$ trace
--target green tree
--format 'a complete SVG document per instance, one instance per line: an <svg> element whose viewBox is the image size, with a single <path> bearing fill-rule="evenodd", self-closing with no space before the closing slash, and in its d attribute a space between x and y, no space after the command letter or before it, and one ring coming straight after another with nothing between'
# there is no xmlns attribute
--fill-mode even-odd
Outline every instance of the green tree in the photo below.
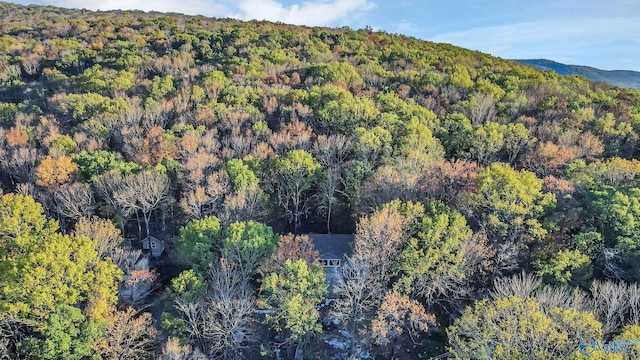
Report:
<svg viewBox="0 0 640 360"><path fill-rule="evenodd" d="M141 170L140 166L132 162L127 162L117 159L116 153L104 150L100 150L93 152L88 152L84 150L79 153L71 155L72 160L78 165L80 174L85 181L90 182L96 177L105 173L111 170L116 170L124 174L135 172Z"/></svg>
<svg viewBox="0 0 640 360"><path fill-rule="evenodd" d="M42 330L43 340L36 336L30 336L23 340L19 347L19 351L26 354L28 359L62 359L79 360L91 355L94 342L99 339L104 330L104 321L87 320L79 308L71 306L61 305L56 308L55 312L51 313L45 326Z"/></svg>
<svg viewBox="0 0 640 360"><path fill-rule="evenodd" d="M317 110L315 114L319 123L319 127L324 131L331 134L339 133L340 134L349 135L356 127L367 127L374 123L380 112L377 108L372 100L366 97L354 97L348 92L346 99L334 100L330 101L325 105Z"/></svg>
<svg viewBox="0 0 640 360"><path fill-rule="evenodd" d="M507 131L507 126L499 124L495 122L489 122L485 124L476 126L475 132L471 138L470 143L469 156L478 160L479 163L485 165L494 162L498 157L499 152L502 150L505 144L505 135Z"/></svg>
<svg viewBox="0 0 640 360"><path fill-rule="evenodd" d="M178 237L174 238L176 258L185 265L189 266L201 274L205 274L208 269L215 263L217 256L220 252L221 246L222 229L219 220L214 216L208 216L201 219L191 220L184 226L180 230Z"/></svg>
<svg viewBox="0 0 640 360"><path fill-rule="evenodd" d="M444 149L439 140L432 135L432 131L426 125L416 118L414 117L404 125L403 133L395 150L396 155L402 155L417 154L420 159L432 160L440 158L444 156Z"/></svg>
<svg viewBox="0 0 640 360"><path fill-rule="evenodd" d="M471 204L484 227L495 240L508 241L514 241L524 246L534 239L538 239L546 233L538 218L547 209L554 206L556 200L554 194L542 192L542 180L537 178L534 173L524 170L518 171L503 163L494 163L478 173L476 184L477 192L471 195Z"/></svg>
<svg viewBox="0 0 640 360"><path fill-rule="evenodd" d="M228 259L234 260L239 266L242 274L248 278L253 275L262 261L269 256L276 246L279 238L277 234L273 232L272 228L266 225L251 220L246 222L236 222L229 225L226 231L226 235L222 244L222 254Z"/></svg>
<svg viewBox="0 0 640 360"><path fill-rule="evenodd" d="M446 295L455 288L454 284L459 283L468 275L464 273L463 266L465 260L462 248L464 243L471 237L472 232L463 216L458 212L439 202L433 202L426 205L420 219L414 220L413 236L407 242L397 262L397 268L400 274L396 287L406 293L414 294L429 299L439 295Z"/></svg>
<svg viewBox="0 0 640 360"><path fill-rule="evenodd" d="M63 358L81 358L88 355L93 342L100 334L99 325L109 307L117 303L116 289L123 273L108 259L101 260L93 241L84 235L64 235L57 232L57 224L46 218L40 205L28 196L9 194L3 196L0 202L0 236L3 275L0 279L0 311L11 314L32 324L31 332L18 347L30 353L32 358L58 359Z"/></svg>
<svg viewBox="0 0 640 360"><path fill-rule="evenodd" d="M234 192L235 191L239 191L253 189L257 188L259 183L259 179L258 178L248 165L244 163L241 159L230 159L225 165L225 169L229 175Z"/></svg>
<svg viewBox="0 0 640 360"><path fill-rule="evenodd" d="M296 261L287 260L284 265L283 274L273 273L264 278L261 289L262 297L260 301L265 308L275 310L274 314L268 314L265 320L272 325L276 331L284 333L290 343L296 343L302 340L309 332L320 332L322 328L318 321L321 314L313 307L325 298L327 291L327 285L322 268L317 264L309 265L303 258Z"/></svg>
<svg viewBox="0 0 640 360"><path fill-rule="evenodd" d="M42 240L51 236L56 232L58 226L56 222L42 215L44 211L42 205L29 196L14 194L6 194L0 198L0 237L2 241L0 244L0 266L2 266L2 273L8 276L13 267L12 262L21 259L32 251L36 251Z"/></svg>
<svg viewBox="0 0 640 360"><path fill-rule="evenodd" d="M577 250L561 250L547 261L540 261L535 264L538 269L538 274L552 283L566 285L570 283L576 283L584 285L585 281L589 280L592 275L592 266L591 259L586 255Z"/></svg>
<svg viewBox="0 0 640 360"><path fill-rule="evenodd" d="M630 280L637 279L638 259L640 255L640 188L615 188L611 186L603 186L600 190L590 191L589 213L592 214L593 223L602 235L604 247L600 251L612 250L619 255L613 259L615 264L604 263L605 273L609 276L620 277ZM608 265L615 265L614 268Z"/></svg>

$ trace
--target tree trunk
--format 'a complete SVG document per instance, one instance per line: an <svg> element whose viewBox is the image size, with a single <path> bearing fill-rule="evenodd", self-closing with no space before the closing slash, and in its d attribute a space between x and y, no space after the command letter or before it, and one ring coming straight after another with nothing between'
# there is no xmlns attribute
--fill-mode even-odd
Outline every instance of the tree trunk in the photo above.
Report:
<svg viewBox="0 0 640 360"><path fill-rule="evenodd" d="M147 213L143 211L143 215L145 223L146 231L146 237L149 237L150 235L150 228L149 223L150 221L151 211L148 215Z"/></svg>
<svg viewBox="0 0 640 360"><path fill-rule="evenodd" d="M142 231L141 224L138 211L136 209L135 214L136 212L136 217L138 228L138 232L139 240L141 240L141 235Z"/></svg>
<svg viewBox="0 0 640 360"><path fill-rule="evenodd" d="M333 201L331 200L329 200L328 205L327 223L327 233L330 234L331 234L330 227L331 214L332 210L332 205Z"/></svg>

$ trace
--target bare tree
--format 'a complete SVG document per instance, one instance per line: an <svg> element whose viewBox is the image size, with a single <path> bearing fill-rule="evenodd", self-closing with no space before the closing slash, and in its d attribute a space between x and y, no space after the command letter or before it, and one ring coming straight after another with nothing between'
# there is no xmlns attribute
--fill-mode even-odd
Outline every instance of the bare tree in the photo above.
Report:
<svg viewBox="0 0 640 360"><path fill-rule="evenodd" d="M4 311L0 313L0 359L14 359L19 358L16 353L18 349L18 345L29 332L30 322L20 318L16 315Z"/></svg>
<svg viewBox="0 0 640 360"><path fill-rule="evenodd" d="M221 359L239 359L252 342L253 330L251 317L255 308L255 302L252 291L245 278L238 268L221 258L220 265L209 273L210 293L202 299L198 299L194 302L180 297L176 297L176 308L183 314L190 337L197 341L200 348L212 358Z"/></svg>
<svg viewBox="0 0 640 360"><path fill-rule="evenodd" d="M208 324L203 333L209 344L211 355L221 359L234 359L241 358L248 345L252 342L253 331L252 326L252 315L255 308L253 292L242 273L234 266L221 259L220 266L210 272L209 278L212 291L208 300L205 315Z"/></svg>
<svg viewBox="0 0 640 360"><path fill-rule="evenodd" d="M141 313L130 307L122 311L114 310L106 316L107 326L101 338L96 342L95 346L96 352L100 355L102 359L114 360L127 359L149 359L156 351L159 339L157 331L151 313L147 312Z"/></svg>
<svg viewBox="0 0 640 360"><path fill-rule="evenodd" d="M348 137L340 134L336 135L320 135L315 142L312 151L319 163L323 165L326 168L332 167L340 169L352 150L352 146Z"/></svg>
<svg viewBox="0 0 640 360"><path fill-rule="evenodd" d="M253 189L242 189L232 195L228 195L223 202L223 207L221 217L222 221L227 224L237 221L260 220L265 217L264 193L258 188Z"/></svg>
<svg viewBox="0 0 640 360"><path fill-rule="evenodd" d="M121 232L115 227L111 221L97 217L85 218L87 217L81 217L75 225L74 234L87 236L93 241L100 257L101 258L110 257L115 261L114 253L116 249L123 241Z"/></svg>
<svg viewBox="0 0 640 360"><path fill-rule="evenodd" d="M162 205L170 201L170 181L166 174L158 172L147 171L125 177L124 181L128 186L122 188L115 193L115 199L124 209L128 209L129 213L134 211L138 211L142 212L146 230L146 236L150 236L150 219L153 211L157 209Z"/></svg>
<svg viewBox="0 0 640 360"><path fill-rule="evenodd" d="M371 262L367 259L356 256L347 258L343 266L343 272L336 285L335 290L340 296L335 303L331 314L341 320L345 325L351 336L350 349L351 354L355 353L356 346L364 347L369 338L367 335L368 331L366 324L374 308L376 308L384 294L384 289L376 286L377 282L375 278L376 275Z"/></svg>
<svg viewBox="0 0 640 360"><path fill-rule="evenodd" d="M621 254L622 252L620 248L604 248L599 256L598 262L602 264L602 270L604 275L610 278L619 280L623 278L625 271L621 267L622 258Z"/></svg>
<svg viewBox="0 0 640 360"><path fill-rule="evenodd" d="M533 294L542 284L540 279L531 274L522 272L521 274L518 274L511 277L504 277L495 279L491 296L495 299L505 298L514 296L524 300L530 298Z"/></svg>
<svg viewBox="0 0 640 360"><path fill-rule="evenodd" d="M602 323L603 327L603 331L605 335L611 335L620 329L624 323L626 314L629 309L629 304L627 291L629 286L624 282L616 283L609 281L604 281L596 280L592 283L591 290L594 312Z"/></svg>
<svg viewBox="0 0 640 360"><path fill-rule="evenodd" d="M31 53L23 58L22 66L25 71L28 75L35 75L38 71L40 67L40 64L41 56L35 53Z"/></svg>
<svg viewBox="0 0 640 360"><path fill-rule="evenodd" d="M465 114L471 121L473 125L483 124L493 119L497 113L495 105L495 100L491 96L479 93L472 96L469 102L468 106L465 110Z"/></svg>
<svg viewBox="0 0 640 360"><path fill-rule="evenodd" d="M36 149L30 148L24 148L20 147L13 150L8 158L5 158L1 160L8 174L17 182L26 182L33 179L33 174L35 170L37 161L37 153Z"/></svg>
<svg viewBox="0 0 640 360"><path fill-rule="evenodd" d="M213 199L206 193L204 188L200 186L196 186L196 188L192 190L186 190L186 192L183 192L182 197L180 201L180 206L187 216L191 218L202 218L207 212L206 210L209 205L213 203Z"/></svg>
<svg viewBox="0 0 640 360"><path fill-rule="evenodd" d="M93 193L87 184L75 182L77 183L66 184L57 188L53 191L53 195L56 211L64 217L69 219L76 220L84 216L91 216L95 209L95 204L93 196Z"/></svg>
<svg viewBox="0 0 640 360"><path fill-rule="evenodd" d="M368 217L361 218L357 225L354 243L354 255L355 255L370 262L375 275L372 280L382 289L386 288L388 282L391 276L391 271L396 260L400 252L405 239L405 231L407 224L407 219L400 214L398 210L390 207L384 207Z"/></svg>
<svg viewBox="0 0 640 360"><path fill-rule="evenodd" d="M628 294L629 312L629 323L636 325L640 325L640 286L636 283L632 283L634 284L629 284L627 294Z"/></svg>
<svg viewBox="0 0 640 360"><path fill-rule="evenodd" d="M318 187L318 196L320 205L319 209L326 215L326 219L327 233L331 234L331 216L335 206L338 201L336 194L345 194L339 189L343 184L343 180L339 170L332 168L328 168L323 174L317 185Z"/></svg>
<svg viewBox="0 0 640 360"><path fill-rule="evenodd" d="M313 129L304 123L296 120L289 124L281 127L280 131L271 135L269 139L269 142L272 146L278 155L283 155L292 150L300 149L305 151L310 149L311 145L311 139L313 135Z"/></svg>
<svg viewBox="0 0 640 360"><path fill-rule="evenodd" d="M281 235L276 249L259 267L258 271L262 276L266 276L271 273L284 273L284 265L286 260L295 261L301 259L305 260L309 265L316 263L320 257L320 255L307 235L294 235L290 233L286 235Z"/></svg>
<svg viewBox="0 0 640 360"><path fill-rule="evenodd" d="M122 247L117 247L112 251L111 256L113 263L117 265L124 273L127 273L134 268L134 266L142 254L142 250L136 249L129 249Z"/></svg>
<svg viewBox="0 0 640 360"><path fill-rule="evenodd" d="M124 232L124 226L126 221L132 210L131 208L121 203L116 196L116 194L121 193L126 186L124 178L120 172L113 170L100 175L94 182L94 186L98 195L102 198L105 203L111 207L116 219L120 222L122 232Z"/></svg>
<svg viewBox="0 0 640 360"><path fill-rule="evenodd" d="M549 313L553 309L558 308L566 310L589 311L591 310L591 302L589 297L582 291L578 289L571 289L567 287L554 286L550 285L543 285L535 291L535 298L545 313Z"/></svg>
<svg viewBox="0 0 640 360"><path fill-rule="evenodd" d="M183 210L188 215L195 218L201 218L218 212L225 196L230 192L229 175L223 170L219 170L212 173L205 178L199 175L196 178L190 179L197 182L187 184L187 188L183 193L180 205Z"/></svg>
<svg viewBox="0 0 640 360"><path fill-rule="evenodd" d="M209 360L199 349L194 349L189 345L181 345L179 340L175 338L168 338L162 349L162 353L158 358L158 360Z"/></svg>
<svg viewBox="0 0 640 360"><path fill-rule="evenodd" d="M379 345L388 346L391 342L391 354L390 358L394 358L397 340L405 331L413 341L420 332L427 332L430 326L436 325L435 317L431 314L427 314L424 308L418 301L410 299L407 295L402 294L395 291L389 291L385 295L376 318L373 320L371 325L374 342Z"/></svg>

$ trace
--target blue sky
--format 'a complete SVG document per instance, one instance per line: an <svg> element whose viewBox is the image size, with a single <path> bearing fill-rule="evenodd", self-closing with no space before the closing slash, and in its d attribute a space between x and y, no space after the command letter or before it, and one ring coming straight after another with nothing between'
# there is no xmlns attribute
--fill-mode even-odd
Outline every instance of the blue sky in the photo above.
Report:
<svg viewBox="0 0 640 360"><path fill-rule="evenodd" d="M278 21L297 24L360 28L367 26L393 33L400 33L431 41L445 42L511 59L545 58L571 64L586 65L609 70L618 69L640 70L640 0L538 0L534 1L506 0L305 0L101 0L12 0L22 4L46 4L64 7L98 9L132 9L166 11L221 17Z"/></svg>

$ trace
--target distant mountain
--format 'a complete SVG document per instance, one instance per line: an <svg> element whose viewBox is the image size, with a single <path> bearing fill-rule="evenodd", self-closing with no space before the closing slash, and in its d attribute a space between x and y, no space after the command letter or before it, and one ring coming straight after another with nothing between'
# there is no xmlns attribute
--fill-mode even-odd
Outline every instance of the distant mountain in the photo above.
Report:
<svg viewBox="0 0 640 360"><path fill-rule="evenodd" d="M627 70L618 70L608 71L586 66L572 65L568 65L545 59L532 59L530 60L513 60L520 63L530 65L542 70L552 70L561 75L580 75L585 77L590 80L608 83L619 87L640 89L640 72Z"/></svg>

